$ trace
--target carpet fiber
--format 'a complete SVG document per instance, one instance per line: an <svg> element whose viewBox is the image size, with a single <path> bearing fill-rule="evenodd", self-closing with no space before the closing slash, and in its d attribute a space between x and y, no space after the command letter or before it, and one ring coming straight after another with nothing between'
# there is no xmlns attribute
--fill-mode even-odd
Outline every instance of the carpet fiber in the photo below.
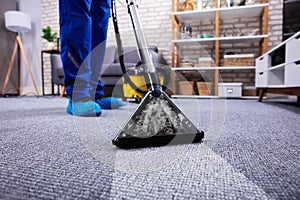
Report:
<svg viewBox="0 0 300 200"><path fill-rule="evenodd" d="M165 147L128 150L122 150L112 146L111 141L136 107L136 104L129 104L125 107L114 111L104 110L100 118L86 118L70 116L64 112L68 99L55 97L51 98L22 97L18 98L0 98L0 199L300 199L300 175L299 171L300 139L300 108L295 105L287 99L272 99L259 103L255 100L193 99L174 100L177 104L198 127L205 132L205 141L200 144L178 145L170 145Z"/></svg>

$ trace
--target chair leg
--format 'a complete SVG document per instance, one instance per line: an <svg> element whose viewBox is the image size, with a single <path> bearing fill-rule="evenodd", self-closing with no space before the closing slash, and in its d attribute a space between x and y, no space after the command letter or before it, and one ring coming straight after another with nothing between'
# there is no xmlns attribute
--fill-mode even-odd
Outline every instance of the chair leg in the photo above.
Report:
<svg viewBox="0 0 300 200"><path fill-rule="evenodd" d="M64 97L65 91L66 89L64 85L63 85L61 89L60 97Z"/></svg>

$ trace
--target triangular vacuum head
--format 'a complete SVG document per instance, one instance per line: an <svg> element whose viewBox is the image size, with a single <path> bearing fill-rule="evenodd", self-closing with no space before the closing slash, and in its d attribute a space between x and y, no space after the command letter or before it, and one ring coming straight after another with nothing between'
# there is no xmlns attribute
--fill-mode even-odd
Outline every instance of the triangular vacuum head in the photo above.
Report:
<svg viewBox="0 0 300 200"><path fill-rule="evenodd" d="M112 143L117 146L124 149L133 148L153 147L158 146L163 146L175 144L184 144L201 142L204 136L204 132L197 129L197 128L183 113L167 95L163 91L160 97L153 97L149 91L124 126L113 140Z"/></svg>

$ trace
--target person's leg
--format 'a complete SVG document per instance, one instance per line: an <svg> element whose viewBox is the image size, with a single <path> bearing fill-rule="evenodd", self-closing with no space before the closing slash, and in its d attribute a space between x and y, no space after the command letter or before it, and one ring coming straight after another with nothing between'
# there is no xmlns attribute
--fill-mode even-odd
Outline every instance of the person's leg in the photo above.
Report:
<svg viewBox="0 0 300 200"><path fill-rule="evenodd" d="M96 103L98 103L102 109L113 109L121 107L127 105L119 99L113 97L101 99L103 95L103 89L104 85L99 79L101 70L103 63L106 51L106 45L108 25L110 14L111 0L93 0L91 9L92 23L92 48L93 50L91 55L92 77L92 82L93 90L91 94L92 97L95 98Z"/></svg>
<svg viewBox="0 0 300 200"><path fill-rule="evenodd" d="M92 48L93 50L91 55L92 77L92 82L94 90L92 92L91 96L94 96L95 99L99 99L103 94L103 89L104 85L99 79L100 74L104 59L106 50L106 45L108 25L109 20L110 16L110 12L111 0L93 0L91 9L92 25Z"/></svg>
<svg viewBox="0 0 300 200"><path fill-rule="evenodd" d="M61 55L65 77L65 83L67 94L71 99L67 108L67 112L71 114L86 116L87 115L100 115L101 111L100 107L95 103L89 100L92 87L90 83L91 75L92 72L87 57L91 50L91 29L92 23L90 11L92 0L78 0L74 1L70 0L59 0L60 29L61 51Z"/></svg>
<svg viewBox="0 0 300 200"><path fill-rule="evenodd" d="M90 14L90 9L92 0L75 0L77 1L69 0L59 0L60 28L61 52L61 56L64 70L65 74L65 82L67 93L72 99L77 100L86 97L90 97L89 92L92 89L89 82L91 74L91 70L89 69L90 65L84 65L83 62L91 51L91 24L92 22ZM76 90L74 87L75 79L77 81Z"/></svg>

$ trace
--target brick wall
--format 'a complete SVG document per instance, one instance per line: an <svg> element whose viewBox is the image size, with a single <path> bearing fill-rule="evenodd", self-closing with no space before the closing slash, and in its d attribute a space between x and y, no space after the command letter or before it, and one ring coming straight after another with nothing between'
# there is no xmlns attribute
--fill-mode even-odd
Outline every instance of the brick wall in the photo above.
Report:
<svg viewBox="0 0 300 200"><path fill-rule="evenodd" d="M147 41L148 45L155 45L159 47L159 51L163 53L165 58L169 60L172 58L170 53L171 49L171 40L172 34L171 25L171 21L172 1L151 0L142 1L142 0L137 1L139 8L139 12L142 24ZM128 14L126 5L116 0L119 29L123 45L126 46L131 46L136 45L136 42L134 36L129 14ZM111 20L109 25L108 40L108 45L116 45L115 40L114 28Z"/></svg>
<svg viewBox="0 0 300 200"><path fill-rule="evenodd" d="M145 34L149 45L157 45L170 64L171 61L171 39L172 35L171 24L172 1L152 0L137 0L140 15ZM268 43L269 49L275 46L281 42L282 26L282 14L283 0L270 0L269 5L269 38ZM125 0L120 2L117 0L117 10L119 26L122 41L124 46L130 46L135 45L135 41L129 17L125 3ZM53 30L58 32L59 28L58 21L58 1L48 0L42 0L42 27L49 25L53 28ZM221 29L220 34L229 34L229 30L234 26L231 24L235 24L235 28L242 30L245 34L258 27L258 18L246 18L244 19L236 19L221 21L220 28ZM229 71L225 73L221 73L224 82L241 81L246 85L254 85L254 70L244 70L242 71ZM258 48L257 44L225 44L220 51L220 58L226 51L234 51L237 53L254 53L256 57L258 53ZM193 37L196 37L197 33L204 32L211 32L214 22L208 21L204 21L192 25L193 27ZM202 52L196 47L192 48L183 48L182 55L185 58L197 61L196 60ZM112 23L110 21L108 35L108 45L115 45L115 37ZM201 48L209 55L214 55L214 49L210 47L205 46ZM46 79L49 83L50 77L49 70L47 72ZM45 65L48 70L50 68L48 60ZM43 42L43 47L45 47L45 42ZM221 64L223 64L223 59L221 59Z"/></svg>
<svg viewBox="0 0 300 200"><path fill-rule="evenodd" d="M49 0L41 0L41 6L42 4L41 11L42 15L41 26L42 27L50 26L53 32L57 32L59 37L59 23L58 4L58 0L57 1ZM51 90L51 74L50 55L48 54L44 54L44 60L43 58L44 64L44 75L45 93L49 95L52 91ZM42 39L42 49L45 50L49 49L48 44L48 42L44 39Z"/></svg>

